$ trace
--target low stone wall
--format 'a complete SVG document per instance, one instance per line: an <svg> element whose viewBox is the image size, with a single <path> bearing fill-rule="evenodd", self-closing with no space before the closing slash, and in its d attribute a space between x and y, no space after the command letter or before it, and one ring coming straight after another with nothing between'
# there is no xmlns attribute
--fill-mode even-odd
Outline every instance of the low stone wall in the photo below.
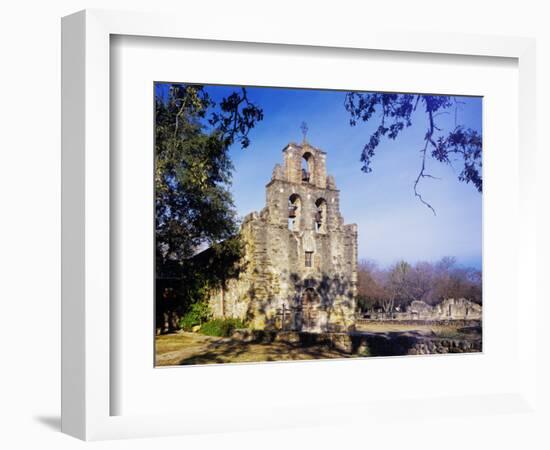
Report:
<svg viewBox="0 0 550 450"><path fill-rule="evenodd" d="M451 325L458 328L465 327L475 327L480 326L480 320L474 319L463 319L453 320L441 319L437 320L419 319L389 319L386 318L382 319L356 319L356 331L362 331L362 327L368 330L368 326L371 324L387 323L389 325L397 321L399 325L408 326L406 325L415 326L420 326L424 325L429 326L446 326Z"/></svg>
<svg viewBox="0 0 550 450"><path fill-rule="evenodd" d="M413 333L394 332L396 333L370 333L333 336L331 340L334 348L349 354L355 354L365 356L389 356L431 354L482 352L482 343L481 338L466 338L454 339L434 337L429 337Z"/></svg>
<svg viewBox="0 0 550 450"><path fill-rule="evenodd" d="M481 337L455 339L426 336L412 332L366 333L316 333L294 332L280 332L260 330L236 330L231 339L247 342L262 343L283 342L304 347L311 346L325 345L349 355L366 356L388 356L478 352L482 352L482 342Z"/></svg>
<svg viewBox="0 0 550 450"><path fill-rule="evenodd" d="M450 339L428 339L426 340L422 340L418 342L406 353L410 355L432 354L455 353L461 353L482 352L482 343L481 339L470 340Z"/></svg>
<svg viewBox="0 0 550 450"><path fill-rule="evenodd" d="M456 299L450 298L432 306L422 301L412 301L406 311L395 311L388 313L381 311L371 311L368 318L374 320L396 320L400 321L421 320L481 320L482 316L482 306L463 298Z"/></svg>

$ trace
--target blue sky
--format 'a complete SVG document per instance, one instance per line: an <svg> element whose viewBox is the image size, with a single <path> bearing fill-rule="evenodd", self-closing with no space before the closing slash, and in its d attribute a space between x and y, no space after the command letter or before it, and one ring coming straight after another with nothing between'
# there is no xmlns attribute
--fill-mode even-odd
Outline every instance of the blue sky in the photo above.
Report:
<svg viewBox="0 0 550 450"><path fill-rule="evenodd" d="M460 264L481 268L482 198L473 185L459 182L457 178L461 167L458 161L453 167L428 159L428 171L439 180L423 179L418 189L436 211L436 216L414 197L413 184L420 168L421 158L420 152L427 127L426 117L420 109L414 113L412 126L404 130L395 141L383 139L377 149L372 165L373 172L367 174L361 171L360 153L378 123L376 116L368 123L361 123L354 127L349 126L349 116L344 107L345 92L340 91L262 88L248 87L248 98L264 109L264 119L250 132L251 146L244 150L235 144L229 151L235 167L232 189L238 214L242 217L250 212L261 210L265 205L265 184L269 182L274 165L282 162L282 150L289 141L301 142L300 124L305 121L309 127L307 141L327 152L327 173L333 175L340 193L341 212L346 223L357 223L359 235L359 258L375 260L384 267L402 258L410 262L423 261L435 261L444 256L455 256ZM482 99L473 97L456 97L460 101L456 119L458 123L481 132L482 122ZM454 112L437 117L438 124L445 132L454 128L455 116ZM206 89L217 102L235 88L220 86L210 86Z"/></svg>

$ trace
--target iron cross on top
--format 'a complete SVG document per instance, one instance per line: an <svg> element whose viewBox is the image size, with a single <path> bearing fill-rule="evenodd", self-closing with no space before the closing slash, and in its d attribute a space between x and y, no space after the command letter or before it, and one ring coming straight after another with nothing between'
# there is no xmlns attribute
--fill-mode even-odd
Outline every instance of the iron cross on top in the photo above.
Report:
<svg viewBox="0 0 550 450"><path fill-rule="evenodd" d="M308 126L306 122L304 120L301 124L300 128L302 132L303 136L303 140L305 143L308 130Z"/></svg>

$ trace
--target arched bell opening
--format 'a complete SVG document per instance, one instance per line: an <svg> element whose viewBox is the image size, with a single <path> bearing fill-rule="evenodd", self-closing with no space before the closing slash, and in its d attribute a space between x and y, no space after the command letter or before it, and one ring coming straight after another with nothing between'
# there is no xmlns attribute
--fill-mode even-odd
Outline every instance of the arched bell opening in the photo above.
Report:
<svg viewBox="0 0 550 450"><path fill-rule="evenodd" d="M299 231L301 223L301 214L302 210L301 199L298 194L292 194L288 200L288 229L292 231Z"/></svg>
<svg viewBox="0 0 550 450"><path fill-rule="evenodd" d="M302 182L307 183L314 183L314 159L313 155L309 152L305 152L302 156L301 173L301 178Z"/></svg>
<svg viewBox="0 0 550 450"><path fill-rule="evenodd" d="M319 197L315 203L316 208L315 213L315 228L316 232L321 233L327 233L327 203L325 199Z"/></svg>

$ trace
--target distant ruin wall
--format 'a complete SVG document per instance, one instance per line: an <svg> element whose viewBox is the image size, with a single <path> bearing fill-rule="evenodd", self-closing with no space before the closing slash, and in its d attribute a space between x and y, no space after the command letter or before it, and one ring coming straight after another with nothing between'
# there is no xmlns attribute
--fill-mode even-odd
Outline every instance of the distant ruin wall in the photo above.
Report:
<svg viewBox="0 0 550 450"><path fill-rule="evenodd" d="M413 301L405 312L396 311L392 313L376 312L371 313L370 319L379 320L385 320L389 319L398 320L420 320L435 321L458 320L481 320L482 316L482 306L463 298L455 299L445 299L440 303L434 306L429 305L421 301Z"/></svg>

